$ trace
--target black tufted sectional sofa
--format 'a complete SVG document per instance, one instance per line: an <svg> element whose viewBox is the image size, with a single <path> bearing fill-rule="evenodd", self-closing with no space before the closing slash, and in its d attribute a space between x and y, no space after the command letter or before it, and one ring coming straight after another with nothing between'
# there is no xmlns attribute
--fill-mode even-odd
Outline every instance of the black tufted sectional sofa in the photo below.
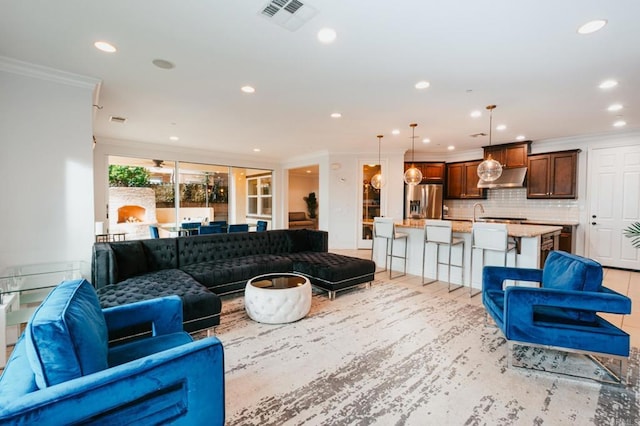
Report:
<svg viewBox="0 0 640 426"><path fill-rule="evenodd" d="M117 242L95 243L92 258L92 279L103 308L169 295L177 294L182 298L184 329L191 332L218 325L220 320L221 302L218 296L243 290L248 280L260 274L283 272L294 272L307 276L314 286L329 292L329 298L333 299L337 291L373 281L376 263L368 260L328 253L328 234L324 231L302 229L222 234ZM122 336L110 336L116 338L144 332L143 326L136 330L122 330Z"/></svg>

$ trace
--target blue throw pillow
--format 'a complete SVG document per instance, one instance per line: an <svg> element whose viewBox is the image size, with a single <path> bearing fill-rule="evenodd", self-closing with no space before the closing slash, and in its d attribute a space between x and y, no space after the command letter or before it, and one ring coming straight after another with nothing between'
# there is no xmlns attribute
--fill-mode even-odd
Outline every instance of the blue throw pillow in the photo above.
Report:
<svg viewBox="0 0 640 426"><path fill-rule="evenodd" d="M96 294L91 284L83 279L63 282L55 288L35 311L25 330L25 341L28 360L36 378L36 383L40 389L99 371L107 368L108 343L107 326Z"/></svg>

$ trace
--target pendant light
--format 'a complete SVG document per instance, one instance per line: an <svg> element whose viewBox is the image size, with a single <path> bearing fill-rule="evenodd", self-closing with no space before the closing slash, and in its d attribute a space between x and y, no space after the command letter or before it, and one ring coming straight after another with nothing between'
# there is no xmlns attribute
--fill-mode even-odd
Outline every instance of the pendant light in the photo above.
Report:
<svg viewBox="0 0 640 426"><path fill-rule="evenodd" d="M377 190L381 189L385 184L386 182L382 174L382 169L380 155L381 138L383 138L383 135L377 135L378 141L378 173L371 178L370 183L373 188Z"/></svg>
<svg viewBox="0 0 640 426"><path fill-rule="evenodd" d="M484 181L490 182L494 181L500 177L502 173L502 166L499 162L492 158L492 156L490 153L484 161L480 163L477 169L477 173L479 178ZM496 106L497 105L489 105L485 108L490 111L490 118L489 141L489 146L491 146L492 138L492 113Z"/></svg>
<svg viewBox="0 0 640 426"><path fill-rule="evenodd" d="M410 126L412 129L412 160L411 167L405 171L404 176L404 180L406 184L411 186L419 184L422 180L422 173L419 169L415 167L414 160L414 151L415 131L415 127L417 127L417 123L411 123Z"/></svg>

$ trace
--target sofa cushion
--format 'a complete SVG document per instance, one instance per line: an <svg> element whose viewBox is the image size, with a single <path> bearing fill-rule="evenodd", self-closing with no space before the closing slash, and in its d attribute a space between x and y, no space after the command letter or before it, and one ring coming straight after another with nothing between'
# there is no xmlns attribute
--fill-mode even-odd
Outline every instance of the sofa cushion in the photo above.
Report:
<svg viewBox="0 0 640 426"><path fill-rule="evenodd" d="M271 252L269 242L269 238L266 232L239 232L241 233L219 234L213 234L194 237L184 237L178 238L178 246L179 266L181 269L188 265L206 262L224 260L257 255L268 254Z"/></svg>
<svg viewBox="0 0 640 426"><path fill-rule="evenodd" d="M108 344L106 323L96 293L89 282L83 279L64 282L57 286L35 311L25 330L25 341L29 363L35 375L36 383L40 389L99 371L107 368Z"/></svg>
<svg viewBox="0 0 640 426"><path fill-rule="evenodd" d="M219 298L187 273L177 269L166 269L137 276L116 284L103 287L97 290L100 303L103 308L112 307L134 302L172 295L177 295L183 300L183 318L185 331L196 331L219 323L219 314L221 310L221 302ZM124 337L148 331L148 326L141 325L122 330L108 337L112 339ZM213 322L209 321L197 322L202 319L210 319L214 317Z"/></svg>
<svg viewBox="0 0 640 426"><path fill-rule="evenodd" d="M299 253L293 253L288 256L293 262L293 271L312 277L312 283L331 290L338 290L352 286L355 284L373 280L375 269L375 263L370 260L336 254L325 252L303 252Z"/></svg>
<svg viewBox="0 0 640 426"><path fill-rule="evenodd" d="M601 287L603 276L601 265L593 260L579 256L560 251L552 251L549 255L546 261L543 269L542 286L545 288L552 288L564 290L585 291L598 292Z"/></svg>
<svg viewBox="0 0 640 426"><path fill-rule="evenodd" d="M289 253L295 253L309 251L311 250L311 246L310 242L308 238L308 234L306 230L301 229L299 230L290 230L286 233L289 240Z"/></svg>
<svg viewBox="0 0 640 426"><path fill-rule="evenodd" d="M111 247L115 255L117 263L117 281L122 281L133 276L148 272L147 259L143 247L140 241L124 241L117 244L112 244Z"/></svg>
<svg viewBox="0 0 640 426"><path fill-rule="evenodd" d="M292 272L293 263L290 259L280 256L267 254L263 255L248 256L217 261L205 262L197 264L187 265L181 268L183 270L210 289L216 293L216 287L226 284L231 283L245 282L258 275L281 272Z"/></svg>
<svg viewBox="0 0 640 426"><path fill-rule="evenodd" d="M141 240L146 259L147 267L146 273L163 269L172 269L178 267L177 242L175 238L165 238L161 239L155 239Z"/></svg>

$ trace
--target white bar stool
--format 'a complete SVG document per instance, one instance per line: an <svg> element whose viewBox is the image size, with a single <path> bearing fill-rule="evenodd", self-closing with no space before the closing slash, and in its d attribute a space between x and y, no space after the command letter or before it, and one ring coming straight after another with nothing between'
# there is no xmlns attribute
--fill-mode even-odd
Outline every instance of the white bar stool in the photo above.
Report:
<svg viewBox="0 0 640 426"><path fill-rule="evenodd" d="M471 258L473 264L473 250L478 249L482 250L482 268L485 264L484 253L486 250L496 252L503 253L503 260L501 265L499 264L495 266L507 266L507 256L510 251L515 251L516 247L516 242L509 241L507 225L502 223L480 223L474 222L472 229L472 249ZM471 278L470 285L470 298L482 292L481 291L473 292L473 283ZM473 267L471 274L473 277ZM516 266L514 257L514 266Z"/></svg>
<svg viewBox="0 0 640 426"><path fill-rule="evenodd" d="M462 248L460 265L452 265L461 269L461 283L463 283L464 277L464 238L453 237L452 232L452 222L443 220L426 220L424 228L424 238L422 262L422 285L427 285L439 281L439 269L440 265L447 265L448 271L447 275L448 291L451 292L464 286L462 284L456 285L452 288L451 279L451 252L453 247L460 245ZM430 243L436 244L436 278L425 283L425 266L426 246ZM446 246L447 250L447 259L446 263L440 261L440 246Z"/></svg>
<svg viewBox="0 0 640 426"><path fill-rule="evenodd" d="M406 275L407 259L408 234L404 233L399 233L395 231L395 224L393 218L375 217L373 225L373 236L371 258L373 260L375 242L376 238L381 238L385 239L385 267L383 272L387 270L387 259L390 258L389 265L389 275L390 279L396 278ZM404 273L395 277L392 277L392 263L394 258L403 259L404 261ZM404 240L404 256L395 255L393 251L393 247L396 240Z"/></svg>

